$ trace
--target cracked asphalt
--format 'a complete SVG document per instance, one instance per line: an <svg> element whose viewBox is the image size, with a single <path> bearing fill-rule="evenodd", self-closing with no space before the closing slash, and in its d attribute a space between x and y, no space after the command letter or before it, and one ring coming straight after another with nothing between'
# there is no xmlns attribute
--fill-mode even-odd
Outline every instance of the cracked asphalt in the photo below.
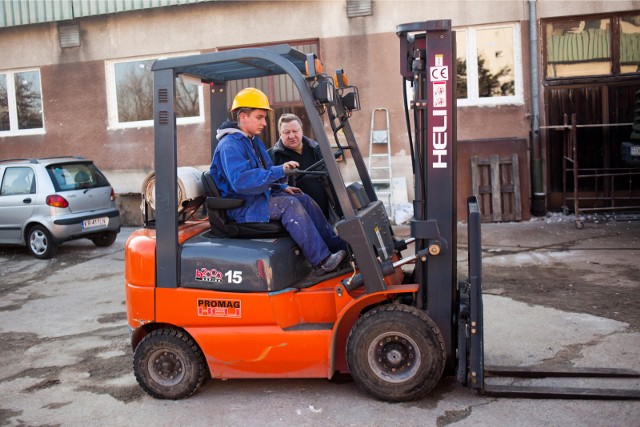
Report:
<svg viewBox="0 0 640 427"><path fill-rule="evenodd" d="M210 381L193 396L183 401L158 401L146 395L138 386L133 375L125 312L123 274L124 244L132 229L124 229L113 247L98 248L88 241L70 242L61 246L54 260L43 261L30 258L24 248L0 248L0 365L0 426L172 426L176 425L303 426L378 426L389 425L442 426L637 425L640 414L640 401L540 400L486 397L458 385L454 378L444 378L430 395L419 401L395 404L380 402L361 393L350 379L320 380L244 380ZM524 223L483 224L485 333L485 355L487 364L533 365L569 367L595 366L640 369L640 222L616 221L596 224L586 222L584 230L577 230L570 219L554 216ZM459 224L459 273L466 272L466 225ZM623 382L625 388L640 389L637 380ZM599 387L612 387L612 383L600 381Z"/></svg>

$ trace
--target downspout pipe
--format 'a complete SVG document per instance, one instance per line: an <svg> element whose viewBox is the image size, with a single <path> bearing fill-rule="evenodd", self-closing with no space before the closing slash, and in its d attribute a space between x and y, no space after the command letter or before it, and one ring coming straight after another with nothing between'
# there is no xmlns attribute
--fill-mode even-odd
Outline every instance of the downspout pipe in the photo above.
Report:
<svg viewBox="0 0 640 427"><path fill-rule="evenodd" d="M530 74L531 108L530 154L532 185L532 214L541 216L545 214L545 194L543 188L542 169L539 116L540 112L539 105L540 105L539 84L538 69L539 65L538 58L538 38L537 27L536 0L528 0L530 48L529 50L530 58Z"/></svg>

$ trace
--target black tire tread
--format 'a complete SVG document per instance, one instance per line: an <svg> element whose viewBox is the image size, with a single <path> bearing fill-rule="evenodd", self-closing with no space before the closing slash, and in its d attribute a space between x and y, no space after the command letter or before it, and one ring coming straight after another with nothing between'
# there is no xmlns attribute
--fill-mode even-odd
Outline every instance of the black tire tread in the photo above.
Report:
<svg viewBox="0 0 640 427"><path fill-rule="evenodd" d="M379 390L358 378L358 374L354 375L353 369L350 362L348 363L354 379L360 388L367 393L381 400L397 402L415 400L420 398L427 394L436 385L444 370L446 355L444 348L444 341L438 327L429 316L425 312L414 307L403 304L387 304L375 308L362 315L354 325L350 332L347 342L347 360L350 361L349 350L352 337L359 328L372 317L380 315L380 313L389 313L391 314L400 312L414 316L427 325L429 333L437 343L440 359L440 367L435 377L435 381L426 381L408 391L403 391L396 393L389 391Z"/></svg>
<svg viewBox="0 0 640 427"><path fill-rule="evenodd" d="M198 389L207 379L206 375L208 371L203 354L196 342L190 336L180 329L174 328L161 328L151 332L143 338L134 351L134 369L135 377L142 388L150 395L156 398L177 400L186 398L194 394ZM145 342L154 339L161 339L166 337L170 340L179 340L192 354L195 358L194 363L198 370L198 377L193 386L181 393L170 395L160 393L149 387L144 378L141 377L138 371L135 367L141 363L142 355L138 350Z"/></svg>
<svg viewBox="0 0 640 427"><path fill-rule="evenodd" d="M113 231L107 231L101 235L96 237L91 238L91 241L98 247L108 247L114 244L118 235Z"/></svg>

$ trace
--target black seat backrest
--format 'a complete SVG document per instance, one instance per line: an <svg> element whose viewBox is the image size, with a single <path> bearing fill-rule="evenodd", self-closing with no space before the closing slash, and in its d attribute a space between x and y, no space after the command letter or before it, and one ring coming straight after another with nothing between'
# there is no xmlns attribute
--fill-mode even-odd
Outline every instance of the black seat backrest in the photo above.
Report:
<svg viewBox="0 0 640 427"><path fill-rule="evenodd" d="M238 208L244 205L245 201L241 199L223 198L210 172L206 171L202 173L202 180L204 189L207 196L206 201L207 210L212 233L218 237L244 237L248 238L269 237L274 237L286 234L286 231L280 221L273 221L266 223L236 223L235 221L229 220L226 214L226 210Z"/></svg>
<svg viewBox="0 0 640 427"><path fill-rule="evenodd" d="M214 180L209 171L205 171L202 175L202 180L206 196L221 197L221 195Z"/></svg>

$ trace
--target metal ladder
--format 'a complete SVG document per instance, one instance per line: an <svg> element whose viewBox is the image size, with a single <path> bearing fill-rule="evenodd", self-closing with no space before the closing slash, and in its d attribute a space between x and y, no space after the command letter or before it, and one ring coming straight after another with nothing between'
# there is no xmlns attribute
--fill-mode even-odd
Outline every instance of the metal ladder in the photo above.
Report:
<svg viewBox="0 0 640 427"><path fill-rule="evenodd" d="M377 107L372 110L371 117L371 129L369 151L368 167L372 182L378 199L382 201L389 216L393 217L393 194L390 143L389 113L387 108ZM382 119L384 119L384 129L375 127L382 125ZM380 117L383 113L385 117ZM375 119L378 115L378 120Z"/></svg>

